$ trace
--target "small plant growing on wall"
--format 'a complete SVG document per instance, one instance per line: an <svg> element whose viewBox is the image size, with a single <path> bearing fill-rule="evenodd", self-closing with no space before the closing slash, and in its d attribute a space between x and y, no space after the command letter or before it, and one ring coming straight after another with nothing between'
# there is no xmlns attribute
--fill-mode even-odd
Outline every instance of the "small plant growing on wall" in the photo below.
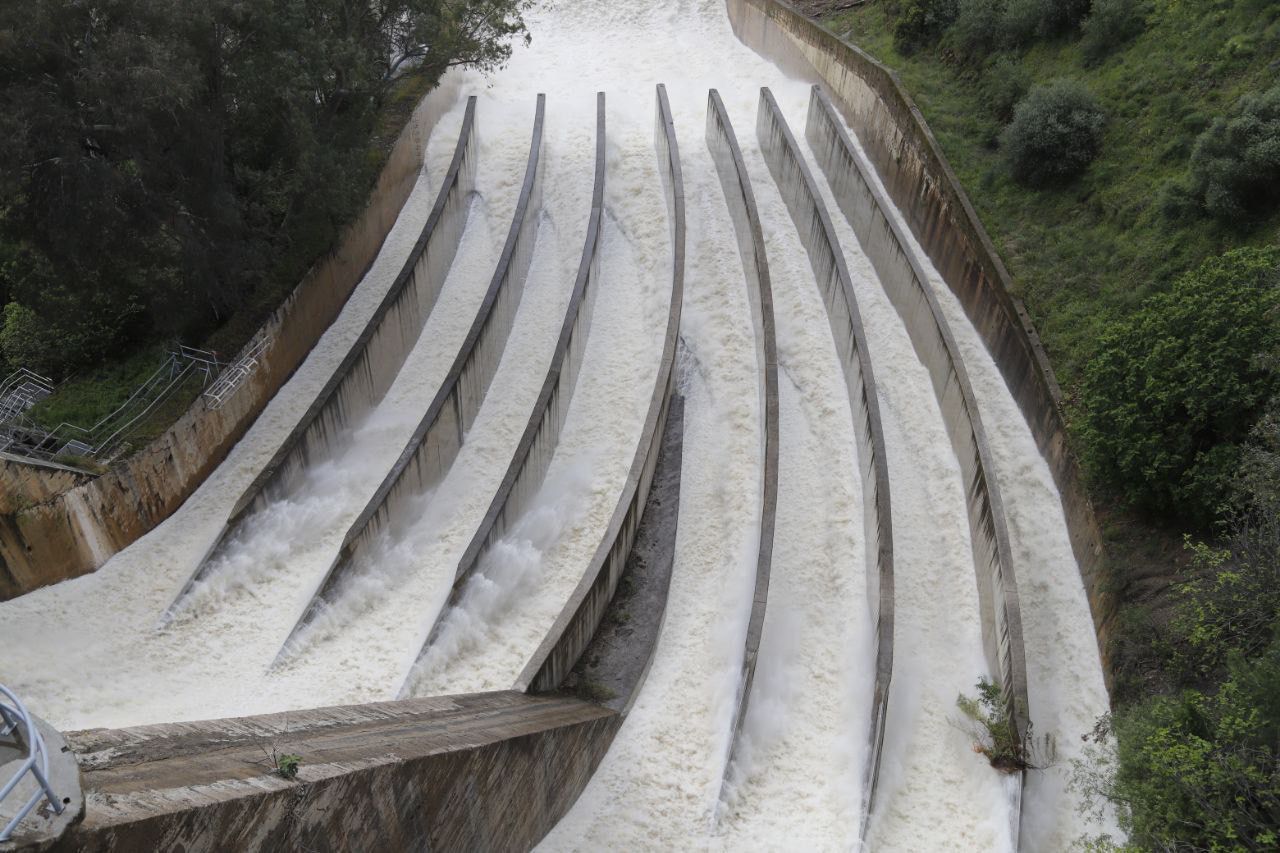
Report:
<svg viewBox="0 0 1280 853"><path fill-rule="evenodd" d="M999 684L982 677L976 684L977 696L960 694L955 701L964 718L959 727L971 737L974 751L984 755L994 769L1004 773L1016 773L1031 769L1041 769L1053 763L1055 750L1051 736L1047 735L1037 742L1029 724L1026 733L1019 736L1003 699Z"/></svg>

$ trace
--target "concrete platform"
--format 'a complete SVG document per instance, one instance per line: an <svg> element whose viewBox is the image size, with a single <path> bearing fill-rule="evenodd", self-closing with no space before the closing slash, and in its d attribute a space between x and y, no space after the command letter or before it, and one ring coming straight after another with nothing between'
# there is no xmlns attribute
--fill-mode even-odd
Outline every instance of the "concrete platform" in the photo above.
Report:
<svg viewBox="0 0 1280 853"><path fill-rule="evenodd" d="M0 844L0 851L23 849L37 849L54 841L83 816L85 803L81 788L79 768L62 735L50 725L31 715L42 736L49 759L49 782L65 807L61 814L55 814L46 799L42 798L35 808L19 823L11 840ZM28 747L20 732L0 737L0 785L5 784L27 759ZM39 787L34 776L29 773L0 805L0 828L6 825Z"/></svg>

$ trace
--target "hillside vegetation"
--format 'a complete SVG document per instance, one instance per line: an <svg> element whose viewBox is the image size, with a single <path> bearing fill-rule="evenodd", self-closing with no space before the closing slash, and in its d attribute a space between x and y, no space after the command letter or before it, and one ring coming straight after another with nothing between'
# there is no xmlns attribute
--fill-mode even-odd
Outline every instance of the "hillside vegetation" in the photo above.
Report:
<svg viewBox="0 0 1280 853"><path fill-rule="evenodd" d="M445 69L459 64L488 69L506 61L513 39L524 37L523 0L35 0L0 5L0 374L22 365L56 380L78 378L35 414L51 422L65 416L89 424L129 395L159 363L164 346L177 342L232 353L243 344L362 207L387 152L412 108Z"/></svg>
<svg viewBox="0 0 1280 853"><path fill-rule="evenodd" d="M1111 656L1115 714L1087 738L1117 738L1118 752L1101 749L1079 779L1096 798L1117 807L1133 850L1271 850L1280 847L1280 375L1280 1L1264 0L873 0L819 20L896 70L923 112L1001 253L1050 353L1066 394L1072 436L1106 526L1112 587L1121 602Z"/></svg>

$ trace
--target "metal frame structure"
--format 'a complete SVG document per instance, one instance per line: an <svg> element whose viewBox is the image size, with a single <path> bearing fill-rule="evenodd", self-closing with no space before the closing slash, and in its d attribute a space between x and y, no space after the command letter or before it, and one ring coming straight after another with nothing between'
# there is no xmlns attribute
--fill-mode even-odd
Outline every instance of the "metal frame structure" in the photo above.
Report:
<svg viewBox="0 0 1280 853"><path fill-rule="evenodd" d="M0 802L9 796L27 773L32 773L39 786L8 823L0 831L0 843L8 841L17 826L36 806L43 795L55 814L62 814L66 806L53 790L48 780L49 770L48 754L41 734L37 725L15 694L4 686L0 685L0 737L13 736L18 742L25 741L27 748L27 757L18 771L0 789Z"/></svg>

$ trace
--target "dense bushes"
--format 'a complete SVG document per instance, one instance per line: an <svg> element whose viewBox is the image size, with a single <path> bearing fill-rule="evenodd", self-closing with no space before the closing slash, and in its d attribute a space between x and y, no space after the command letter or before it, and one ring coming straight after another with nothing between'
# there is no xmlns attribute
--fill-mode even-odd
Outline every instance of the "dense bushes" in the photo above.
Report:
<svg viewBox="0 0 1280 853"><path fill-rule="evenodd" d="M935 41L955 19L957 14L957 0L901 0L897 7L897 13L893 33L895 46L904 53L909 53Z"/></svg>
<svg viewBox="0 0 1280 853"><path fill-rule="evenodd" d="M372 5L333 0L173 0L164 4L141 0L37 0L0 5L0 301L8 306L2 340L5 359L58 375L162 337L201 339L242 306L276 301L333 242L366 196L376 160L368 156L382 101L402 67L418 63L429 78L452 64L496 65L509 54L509 39L523 33L522 0L390 0Z"/></svg>
<svg viewBox="0 0 1280 853"><path fill-rule="evenodd" d="M1084 22L1081 47L1087 62L1096 64L1142 32L1145 26L1145 0L1094 0L1091 12Z"/></svg>
<svg viewBox="0 0 1280 853"><path fill-rule="evenodd" d="M1135 506L1195 525L1206 525L1222 506L1244 442L1271 395L1280 389L1280 377L1260 354L1280 351L1280 250L1239 249L1210 260L1176 281L1171 291L1152 298L1131 316L1112 324L1099 339L1097 352L1086 368L1081 394L1085 458L1094 476Z"/></svg>
<svg viewBox="0 0 1280 853"><path fill-rule="evenodd" d="M1264 93L1244 96L1229 116L1216 119L1199 138L1192 153L1190 167L1190 192L1192 199L1213 217L1227 224L1251 224L1272 210L1280 201L1280 85Z"/></svg>
<svg viewBox="0 0 1280 853"><path fill-rule="evenodd" d="M1013 178L1029 186L1040 187L1063 183L1083 172L1101 150L1105 116L1096 100L1081 83L1064 79L1034 88L1016 107L1012 121L1000 137Z"/></svg>

